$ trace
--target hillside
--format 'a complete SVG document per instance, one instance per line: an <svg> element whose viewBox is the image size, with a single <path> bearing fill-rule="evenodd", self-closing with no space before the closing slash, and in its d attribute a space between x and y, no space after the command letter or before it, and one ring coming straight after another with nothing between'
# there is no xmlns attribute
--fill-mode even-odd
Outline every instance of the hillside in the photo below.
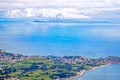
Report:
<svg viewBox="0 0 120 80"><path fill-rule="evenodd" d="M0 51L0 80L15 80L13 79L20 80L53 80L61 78L70 78L77 75L77 73L83 70L88 70L98 66L109 64L120 64L120 57L113 56L109 56L104 58L90 58L79 56L62 56L64 57L56 56L26 56L19 54L15 54L11 53L1 50Z"/></svg>

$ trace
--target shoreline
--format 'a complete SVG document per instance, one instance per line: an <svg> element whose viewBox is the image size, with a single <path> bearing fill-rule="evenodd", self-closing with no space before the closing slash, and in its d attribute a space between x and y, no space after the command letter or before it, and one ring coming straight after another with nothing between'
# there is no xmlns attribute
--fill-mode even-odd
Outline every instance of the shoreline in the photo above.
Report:
<svg viewBox="0 0 120 80"><path fill-rule="evenodd" d="M71 77L70 80L74 80L78 78L83 75L86 71L87 70L82 70L79 72L77 72L75 77Z"/></svg>
<svg viewBox="0 0 120 80"><path fill-rule="evenodd" d="M103 65L94 67L91 69L89 70L95 70L95 69L107 66L111 65L109 64L105 64L107 65Z"/></svg>
<svg viewBox="0 0 120 80"><path fill-rule="evenodd" d="M78 74L74 77L71 77L70 80L75 80L83 75L87 70L80 70L82 71L76 73ZM107 64L105 65L97 66L90 69L88 70L94 70L98 68L99 68L110 65L111 64Z"/></svg>

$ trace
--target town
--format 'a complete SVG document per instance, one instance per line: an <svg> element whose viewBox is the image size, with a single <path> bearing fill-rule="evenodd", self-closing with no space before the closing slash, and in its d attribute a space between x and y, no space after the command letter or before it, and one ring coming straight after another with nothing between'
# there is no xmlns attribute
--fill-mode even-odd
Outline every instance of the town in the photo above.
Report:
<svg viewBox="0 0 120 80"><path fill-rule="evenodd" d="M102 66L100 65L115 64L120 64L120 57L114 56L110 56L103 58L91 58L79 56L54 56L50 55L46 56L42 56L36 55L38 56L32 56L19 54L15 54L7 52L4 50L0 50L0 80L33 80L55 80L63 78L69 78L76 76L78 72L82 71L83 70L89 70L95 67Z"/></svg>

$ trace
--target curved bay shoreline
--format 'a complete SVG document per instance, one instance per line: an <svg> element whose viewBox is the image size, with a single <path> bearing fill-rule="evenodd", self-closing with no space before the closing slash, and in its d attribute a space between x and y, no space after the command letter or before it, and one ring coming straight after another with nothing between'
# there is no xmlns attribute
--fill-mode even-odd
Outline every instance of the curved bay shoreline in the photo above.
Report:
<svg viewBox="0 0 120 80"><path fill-rule="evenodd" d="M46 56L26 56L19 54L15 54L7 52L3 50L0 50L0 59L1 63L0 65L2 70L1 71L2 75L1 73L0 76L3 76L0 79L1 80L15 78L17 78L21 80L25 80L27 79L31 80L36 79L53 80L77 80L77 78L82 77L85 72L89 70L93 70L100 67L107 66L104 64L120 64L120 57L114 56L110 56L103 58L90 58L79 56ZM14 63L14 67L13 65Z"/></svg>
<svg viewBox="0 0 120 80"><path fill-rule="evenodd" d="M86 71L93 70L103 67L111 65L112 64L108 64L104 65L98 66L91 68L93 69L85 70L81 70L80 73L79 71L75 77L71 77L70 80L76 80L82 76Z"/></svg>
<svg viewBox="0 0 120 80"><path fill-rule="evenodd" d="M79 78L81 76L87 71L85 70L80 70L82 71L78 72L76 76L69 79L71 80L75 80Z"/></svg>

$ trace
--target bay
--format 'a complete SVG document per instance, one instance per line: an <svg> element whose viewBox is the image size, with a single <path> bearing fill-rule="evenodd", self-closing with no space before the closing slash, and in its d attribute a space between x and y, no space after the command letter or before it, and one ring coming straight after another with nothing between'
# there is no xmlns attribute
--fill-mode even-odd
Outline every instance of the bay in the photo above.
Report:
<svg viewBox="0 0 120 80"><path fill-rule="evenodd" d="M98 68L94 70L90 70L85 72L82 76L75 80L120 80L120 65L108 65L110 66L106 66Z"/></svg>

